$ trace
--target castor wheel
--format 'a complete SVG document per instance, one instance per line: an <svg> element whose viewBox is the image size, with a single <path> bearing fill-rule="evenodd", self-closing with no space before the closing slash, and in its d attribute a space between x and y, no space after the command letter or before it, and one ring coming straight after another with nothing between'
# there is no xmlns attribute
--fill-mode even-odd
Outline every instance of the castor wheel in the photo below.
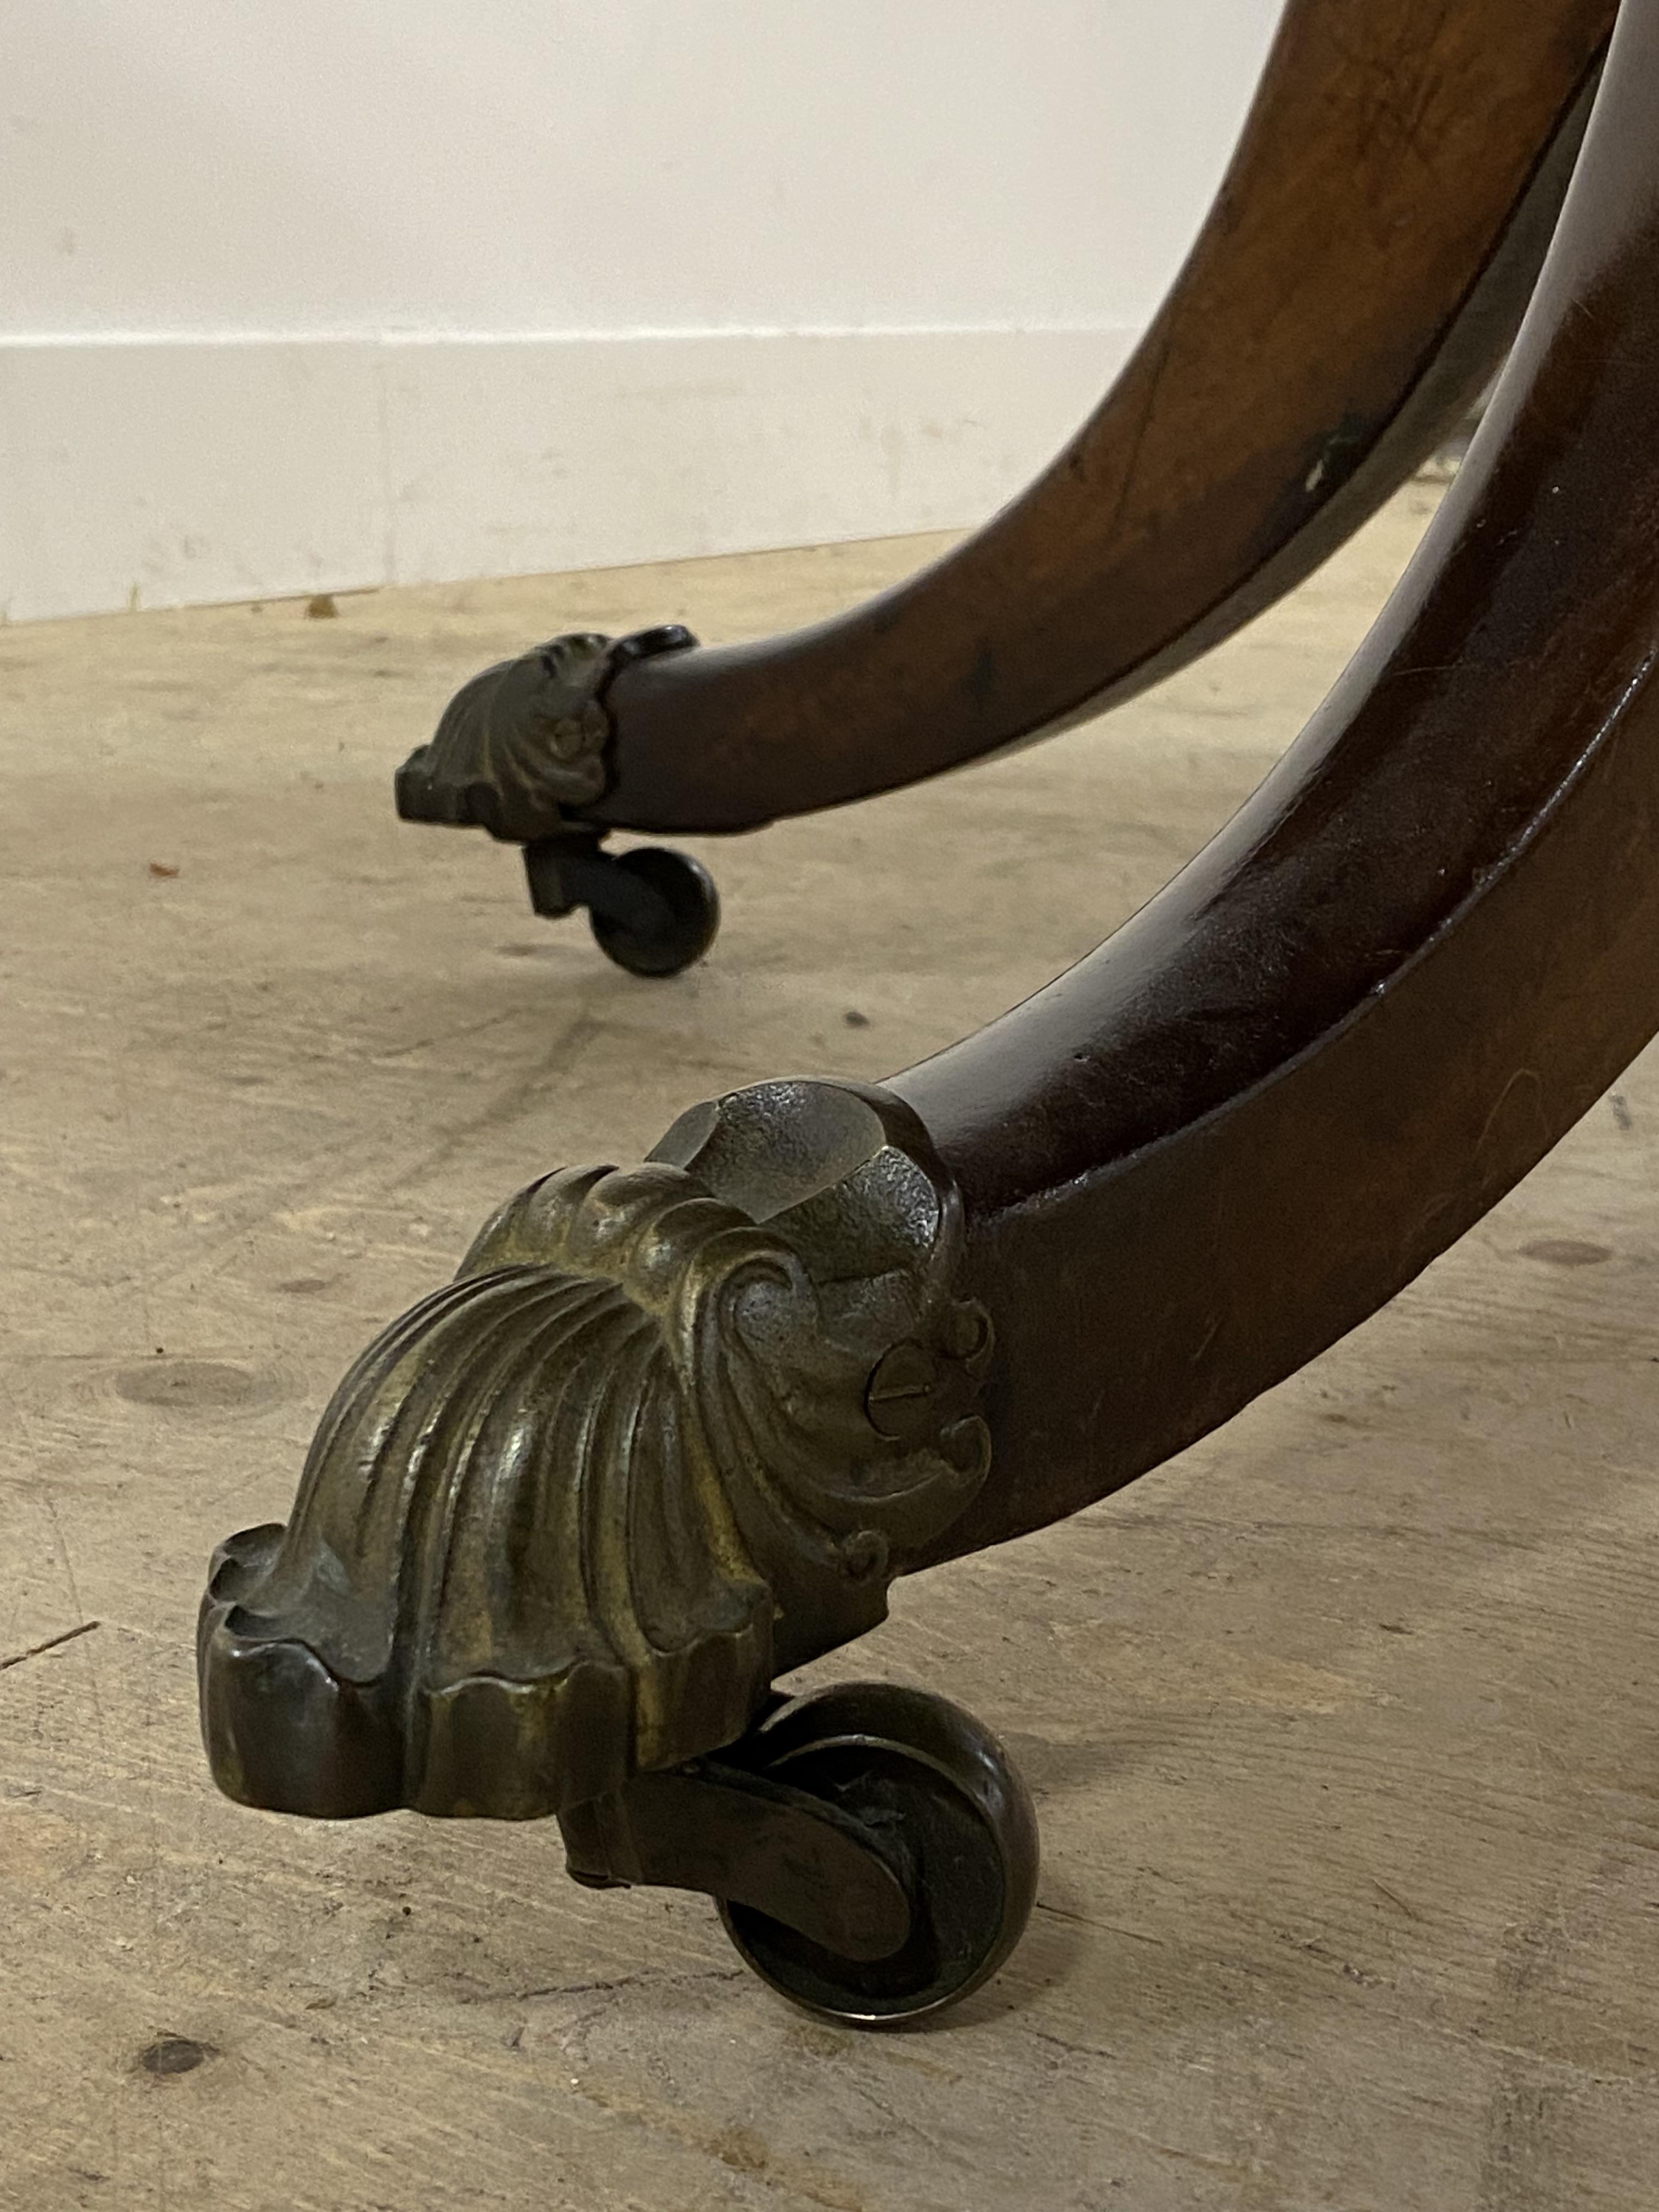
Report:
<svg viewBox="0 0 1659 2212"><path fill-rule="evenodd" d="M888 1956L848 1958L760 1910L727 1897L720 1904L721 1918L738 1953L758 1975L786 1997L821 2017L865 2028L896 2026L939 2012L983 1984L1007 1958L1024 1930L1035 1899L1040 1850L1035 1809L1023 1782L996 1739L971 1716L939 1697L894 1686L868 1682L826 1689L780 1706L725 1758L852 1818L896 1871L910 1907L908 1936Z"/></svg>
<svg viewBox="0 0 1659 2212"><path fill-rule="evenodd" d="M600 831L573 830L532 841L523 848L532 908L544 917L559 917L586 905L594 940L611 960L636 975L660 977L679 973L705 955L718 932L720 908L718 892L709 872L692 857L669 848L647 846L617 855L602 850Z"/></svg>
<svg viewBox="0 0 1659 2212"><path fill-rule="evenodd" d="M611 860L618 876L645 890L649 901L590 901L590 926L593 937L606 957L629 972L644 976L665 976L690 967L709 950L718 931L720 909L717 888L708 871L690 856L666 848L647 847L629 851Z"/></svg>
<svg viewBox="0 0 1659 2212"><path fill-rule="evenodd" d="M659 1883L712 1895L738 1954L774 1989L819 2017L866 2028L893 2027L939 2013L982 1984L1011 1954L1033 1905L1040 1853L1030 1796L1000 1746L973 1717L936 1695L867 1682L773 1701L739 1741L678 1767L635 1774L616 1793L560 1812L568 1874L586 1887L605 1889Z"/></svg>

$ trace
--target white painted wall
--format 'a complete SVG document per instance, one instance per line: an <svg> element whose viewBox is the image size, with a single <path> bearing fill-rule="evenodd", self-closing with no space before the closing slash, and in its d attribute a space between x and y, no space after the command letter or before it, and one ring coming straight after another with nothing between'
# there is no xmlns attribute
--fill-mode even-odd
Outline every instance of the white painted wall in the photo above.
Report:
<svg viewBox="0 0 1659 2212"><path fill-rule="evenodd" d="M1053 449L1118 365L1178 264L1228 155L1279 10L1270 0L16 0L0 47L0 607L12 617L600 563L967 523L998 503Z"/></svg>

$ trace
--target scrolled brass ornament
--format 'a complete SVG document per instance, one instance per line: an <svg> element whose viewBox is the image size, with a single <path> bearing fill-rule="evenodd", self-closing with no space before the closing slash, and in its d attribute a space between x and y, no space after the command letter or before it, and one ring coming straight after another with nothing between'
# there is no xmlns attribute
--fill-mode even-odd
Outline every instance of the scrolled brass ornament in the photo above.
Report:
<svg viewBox="0 0 1659 2212"><path fill-rule="evenodd" d="M607 787L612 728L605 696L617 668L627 660L691 647L696 641L680 625L666 625L619 639L596 633L562 634L470 678L446 708L432 740L412 751L394 779L398 811L406 820L483 828L501 841L527 843L567 829L571 811L595 801Z"/></svg>

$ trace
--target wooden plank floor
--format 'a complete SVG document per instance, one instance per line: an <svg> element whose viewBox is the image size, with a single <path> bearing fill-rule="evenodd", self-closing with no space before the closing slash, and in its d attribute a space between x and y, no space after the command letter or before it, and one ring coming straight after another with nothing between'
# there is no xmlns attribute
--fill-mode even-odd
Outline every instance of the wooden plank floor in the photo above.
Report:
<svg viewBox="0 0 1659 2212"><path fill-rule="evenodd" d="M276 2212L1652 2212L1659 2203L1659 1061L1641 1062L1516 1194L1390 1310L1209 1442L1075 1522L899 1588L891 1624L822 1673L877 1673L945 1690L1006 1733L1041 1800L1047 1860L1031 1935L998 1983L936 2032L868 2039L799 2019L745 1976L698 1899L586 1894L564 1881L554 1832L391 1820L326 1828L250 1814L215 1796L196 1740L191 1635L207 1553L225 1532L284 1513L311 1428L342 1367L385 1318L441 1279L495 1200L551 1164L635 1155L686 1102L769 1073L883 1074L1024 995L1143 899L1239 803L1340 664L1408 552L1434 495L1416 487L1298 597L1224 653L1105 724L921 791L702 851L720 873L729 920L708 966L666 986L620 975L573 924L531 918L511 851L392 819L387 773L464 673L552 629L678 618L726 638L822 611L909 567L915 543L341 600L333 621L290 604L0 629L4 783L0 1082L0 2204Z"/></svg>

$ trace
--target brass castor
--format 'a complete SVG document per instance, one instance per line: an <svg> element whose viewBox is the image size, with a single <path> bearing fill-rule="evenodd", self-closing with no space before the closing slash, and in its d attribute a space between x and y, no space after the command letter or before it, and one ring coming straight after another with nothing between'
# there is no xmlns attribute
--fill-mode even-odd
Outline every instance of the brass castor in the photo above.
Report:
<svg viewBox="0 0 1659 2212"><path fill-rule="evenodd" d="M960 1201L909 1112L875 1087L799 1081L734 1092L690 1109L638 1167L574 1169L541 1177L495 1213L448 1283L382 1333L354 1364L319 1426L289 1522L241 1531L216 1553L198 1626L203 1734L216 1779L238 1802L305 1817L347 1820L404 1807L436 1818L559 1819L571 1875L592 1887L665 1883L714 1898L744 1959L780 1992L823 2017L874 2027L933 2014L981 1983L1010 1952L1030 1911L1038 1855L1034 1814L1006 1754L981 1725L939 1698L877 1684L784 1698L772 1686L880 1623L891 1583L977 1497L990 1471L987 1425L976 1409L996 1338L988 1311L958 1287Z"/></svg>
<svg viewBox="0 0 1659 2212"><path fill-rule="evenodd" d="M713 880L700 863L676 851L647 847L617 856L602 850L606 828L586 817L610 786L615 732L606 699L617 672L637 662L691 649L696 641L682 625L667 624L616 640L596 633L566 634L481 672L451 700L430 742L415 749L397 772L394 785L398 813L407 821L477 828L523 848L532 906L539 915L556 918L586 905L594 937L608 957L635 975L661 976L680 972L706 953L717 932L720 906Z"/></svg>

